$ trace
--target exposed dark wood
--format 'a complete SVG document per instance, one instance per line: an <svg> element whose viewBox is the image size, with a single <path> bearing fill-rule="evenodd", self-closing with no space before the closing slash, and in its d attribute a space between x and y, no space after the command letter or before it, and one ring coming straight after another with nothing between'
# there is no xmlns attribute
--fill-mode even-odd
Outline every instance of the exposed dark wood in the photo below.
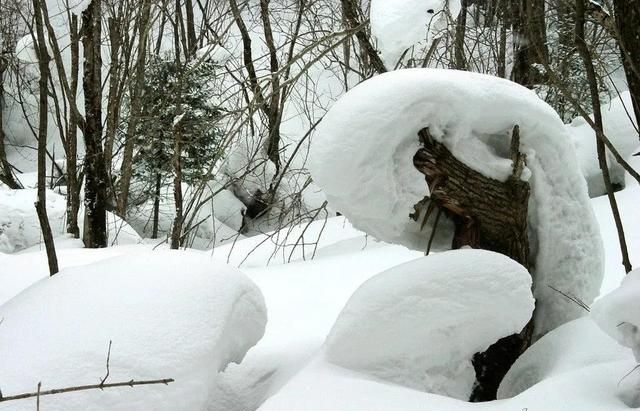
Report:
<svg viewBox="0 0 640 411"><path fill-rule="evenodd" d="M378 52L373 45L370 37L364 30L358 30L355 34L361 47L366 54L370 64L378 74L380 74L388 71ZM361 25L360 16L360 6L356 4L354 0L341 0L343 14L349 29L355 29Z"/></svg>
<svg viewBox="0 0 640 411"><path fill-rule="evenodd" d="M640 0L614 0L616 21L618 38L629 88L634 106L635 115L640 124L640 54L638 51L640 47Z"/></svg>
<svg viewBox="0 0 640 411"><path fill-rule="evenodd" d="M102 140L102 81L101 70L102 66L101 49L101 0L93 0L82 14L82 41L84 53L84 69L83 86L85 101L85 110L84 139L86 151L84 162L84 168L86 177L85 190L85 219L83 241L86 248L101 248L107 246L107 236L106 215L108 176L106 171Z"/></svg>
<svg viewBox="0 0 640 411"><path fill-rule="evenodd" d="M527 217L530 192L529 184L520 179L527 159L519 150L519 129L517 125L513 130L511 153L513 164L513 172L505 182L487 177L474 170L456 158L445 146L434 139L426 127L418 133L423 146L415 155L413 161L416 168L425 176L430 194L417 209L434 206L454 223L455 231L452 245L454 249L466 246L494 251L508 256L529 269L529 244L527 232ZM508 370L523 351L530 345L533 327L530 322L521 333L500 340L483 353L475 354L473 361L477 380L471 397L471 401L488 401L496 398L498 386Z"/></svg>

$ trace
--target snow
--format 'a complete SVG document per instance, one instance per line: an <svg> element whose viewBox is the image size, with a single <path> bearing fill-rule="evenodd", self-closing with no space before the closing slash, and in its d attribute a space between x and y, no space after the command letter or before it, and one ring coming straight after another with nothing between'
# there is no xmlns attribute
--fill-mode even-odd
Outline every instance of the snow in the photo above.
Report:
<svg viewBox="0 0 640 411"><path fill-rule="evenodd" d="M514 261L500 254L478 250L456 250L420 258L389 269L366 282L350 298L327 338L326 347L327 360L331 363L362 372L418 390L445 395L465 400L469 398L475 379L475 372L470 359L474 354L485 350L498 339L520 332L531 318L535 302L531 293L531 277L526 269Z"/></svg>
<svg viewBox="0 0 640 411"><path fill-rule="evenodd" d="M460 10L460 0L372 0L370 15L372 35L378 40L378 47L382 52L385 62L389 69L393 69L406 49L426 38L429 42L433 34L437 30L446 27L447 17L447 11L455 20Z"/></svg>
<svg viewBox="0 0 640 411"><path fill-rule="evenodd" d="M632 349L636 359L640 361L640 332L637 330L640 325L640 306L637 301L640 297L640 270L634 270L625 277L620 287L598 300L594 305L592 309L592 317L601 328L610 336L624 346Z"/></svg>
<svg viewBox="0 0 640 411"><path fill-rule="evenodd" d="M521 149L526 155L532 193L529 206L530 237L535 263L536 330L541 335L562 324L584 314L579 308L551 287L590 303L598 294L603 274L603 252L598 225L590 204L586 186L565 126L554 111L531 91L506 80L479 74L448 70L410 69L383 74L366 81L343 96L326 115L313 139L308 166L315 181L325 192L330 205L348 218L355 227L384 241L401 244L419 250L426 250L431 226L423 230L407 216L428 191L423 177L413 166L412 159L419 146L417 132L425 127L456 156L472 168L490 177L503 180L512 172L508 149L512 127L520 125ZM477 110L490 105L492 110Z"/></svg>
<svg viewBox="0 0 640 411"><path fill-rule="evenodd" d="M41 408L48 410L175 410L178 403L183 410L206 410L218 373L231 362L240 362L248 349L262 337L266 322L266 312L262 295L256 286L243 274L232 268L215 264L204 254L183 252L156 251L133 253L84 266L67 269L53 277L40 281L0 307L0 316L3 320L0 336L0 356L3 364L0 370L3 394L9 395L33 390L40 380L44 389L96 383L104 376L108 344L112 341L109 382L165 378L174 378L176 382L167 385L73 393L41 399ZM30 410L35 408L35 400L1 404L0 409Z"/></svg>
<svg viewBox="0 0 640 411"><path fill-rule="evenodd" d="M604 132L624 159L628 159L634 154L639 151L638 130L633 109L631 97L629 91L624 91L608 104L603 105L602 110ZM597 154L595 133L588 123L579 117L566 127L571 136L576 149L581 169L587 181L590 195L594 197L605 194L606 190L599 165ZM609 152L607 157L613 183L625 184L625 172Z"/></svg>
<svg viewBox="0 0 640 411"><path fill-rule="evenodd" d="M36 246L40 248L44 247L40 225L34 205L37 197L37 189L22 189L18 190L0 190L0 252L7 253L15 253ZM66 236L66 201L63 196L47 189L46 193L47 213L54 238ZM107 228L110 245L138 244L142 240L135 230L119 217L108 211L107 216ZM82 206L79 213L78 224L82 233L84 208Z"/></svg>
<svg viewBox="0 0 640 411"><path fill-rule="evenodd" d="M511 368L501 383L498 393L498 398L503 399L513 397L541 382L552 377L593 365L624 360L632 361L629 351L619 345L606 334L587 316L568 323L550 332L539 340L522 354Z"/></svg>

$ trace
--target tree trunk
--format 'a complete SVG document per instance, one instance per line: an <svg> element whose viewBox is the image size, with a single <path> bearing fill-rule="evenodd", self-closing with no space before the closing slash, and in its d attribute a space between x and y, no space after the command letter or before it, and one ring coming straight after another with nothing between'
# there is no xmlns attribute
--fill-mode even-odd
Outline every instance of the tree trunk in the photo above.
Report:
<svg viewBox="0 0 640 411"><path fill-rule="evenodd" d="M640 127L640 53L637 51L640 50L640 0L614 0L616 21L620 47L625 71L630 92L632 97L637 123Z"/></svg>
<svg viewBox="0 0 640 411"><path fill-rule="evenodd" d="M170 245L171 249L178 249L182 244L182 231L184 219L183 212L182 178L182 164L181 160L182 144L182 122L179 121L175 124L173 133L174 137L174 152L173 157L174 179L174 188L175 216L171 236L171 241ZM180 110L180 104L178 104L178 110Z"/></svg>
<svg viewBox="0 0 640 411"><path fill-rule="evenodd" d="M591 54L585 39L585 19L586 7L585 0L575 0L576 11L575 28L575 38L576 46L581 57L584 65L590 90L591 103L594 115L597 153L600 167L607 192L607 195L613 215L616 226L621 251L622 263L627 273L633 269L630 260L623 226L617 202L612 185L606 154L606 150L602 137L604 130L598 82Z"/></svg>
<svg viewBox="0 0 640 411"><path fill-rule="evenodd" d="M4 76L8 63L4 54L9 52L3 48L2 53L0 56L0 181L12 189L18 189L23 188L19 182L14 177L12 168L6 158L5 139L3 116L4 88Z"/></svg>
<svg viewBox="0 0 640 411"><path fill-rule="evenodd" d="M151 239L158 239L159 219L159 211L161 188L161 182L162 178L160 173L157 173L156 177L155 186L154 196L153 215L153 223L152 234Z"/></svg>
<svg viewBox="0 0 640 411"><path fill-rule="evenodd" d="M40 75L39 84L39 115L38 134L37 169L37 199L35 206L37 213L47 254L50 275L52 276L58 272L58 264L53 237L47 214L46 205L46 152L48 121L48 83L50 75L49 68L49 57L44 32L40 1L38 0L33 0L33 4L37 42L37 52Z"/></svg>
<svg viewBox="0 0 640 411"><path fill-rule="evenodd" d="M144 0L142 4L142 12L138 27L139 32L138 43L138 50L136 61L135 77L131 92L131 106L125 139L123 154L123 161L121 167L119 187L119 192L117 202L117 212L122 218L126 218L126 214L128 205L128 199L132 175L134 140L134 136L139 120L142 104L142 91L144 84L144 75L148 33L149 33L151 0Z"/></svg>
<svg viewBox="0 0 640 411"><path fill-rule="evenodd" d="M85 115L84 139L86 150L84 165L86 178L85 189L85 223L83 240L86 248L101 248L107 246L106 205L107 199L108 176L106 172L104 154L102 144L102 82L101 69L102 65L101 50L101 0L91 0L90 6L82 13L83 26L82 31L82 39L84 54L84 70L83 87L85 99Z"/></svg>
<svg viewBox="0 0 640 411"><path fill-rule="evenodd" d="M545 0L512 0L512 24L514 35L514 49L515 57L512 75L513 81L530 88L545 82L542 75L536 67L540 63L548 61L548 53L546 33Z"/></svg>
<svg viewBox="0 0 640 411"><path fill-rule="evenodd" d="M466 246L494 251L506 255L529 269L529 244L527 230L527 217L530 186L520 178L525 164L525 156L519 152L519 129L516 125L513 131L511 152L513 163L513 173L507 181L503 182L486 177L455 158L449 150L431 136L428 129L421 130L419 134L423 146L416 154L413 161L416 168L426 176L430 194L428 205L432 212L435 207L455 224L455 230L452 248L456 249ZM476 371L476 383L470 400L475 401L487 401L496 399L498 386L506 373L521 353L530 345L533 332L531 321L521 333L500 340L483 353L476 354L473 359L473 364ZM431 211L427 210L423 215L427 219Z"/></svg>
<svg viewBox="0 0 640 411"><path fill-rule="evenodd" d="M67 233L71 234L76 238L80 237L78 222L78 216L80 204L80 183L78 178L77 161L77 140L78 122L76 114L74 110L69 110L69 121L67 135L66 163L67 181ZM71 81L70 88L71 94L66 98L75 100L77 95L79 71L79 44L78 21L77 16L73 15L70 24L71 73Z"/></svg>
<svg viewBox="0 0 640 411"><path fill-rule="evenodd" d="M468 70L467 61L465 54L465 41L467 24L466 24L468 12L468 0L461 0L461 10L457 20L456 26L454 51L455 55L455 68L459 70Z"/></svg>

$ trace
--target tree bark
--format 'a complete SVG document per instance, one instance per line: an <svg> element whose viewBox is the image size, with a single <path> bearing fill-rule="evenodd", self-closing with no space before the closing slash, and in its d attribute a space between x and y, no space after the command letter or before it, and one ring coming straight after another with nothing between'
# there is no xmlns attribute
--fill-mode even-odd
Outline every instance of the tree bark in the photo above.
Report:
<svg viewBox="0 0 640 411"><path fill-rule="evenodd" d="M640 0L614 0L615 12L619 44L630 93L632 97L637 124L640 126L640 53L637 51L640 50Z"/></svg>
<svg viewBox="0 0 640 411"><path fill-rule="evenodd" d="M151 239L158 239L159 223L159 208L160 204L161 184L162 177L160 173L157 173L156 177L154 193L153 217L152 228L152 234Z"/></svg>
<svg viewBox="0 0 640 411"><path fill-rule="evenodd" d="M513 131L511 152L513 163L513 174L503 182L486 177L455 158L447 148L432 137L428 129L421 130L419 134L423 146L414 157L414 165L426 178L430 194L426 203L432 209L413 215L416 219L422 214L426 220L434 207L454 222L455 230L452 247L456 249L466 246L494 251L506 255L530 269L527 224L528 201L530 194L530 186L520 178L526 161L525 156L519 152L519 129L516 125ZM487 401L496 399L498 386L506 373L518 357L531 343L533 328L531 321L521 333L501 339L483 353L476 354L472 360L476 373L476 383L470 400L475 401ZM416 206L417 211L422 206Z"/></svg>
<svg viewBox="0 0 640 411"><path fill-rule="evenodd" d="M514 65L512 73L512 80L529 88L533 87L544 82L541 73L535 66L543 61L548 62L548 53L546 33L545 0L511 0L512 10L512 24L514 35Z"/></svg>
<svg viewBox="0 0 640 411"><path fill-rule="evenodd" d="M6 136L4 132L3 106L5 90L4 89L4 75L8 64L6 55L10 52L4 47L8 46L9 41L6 41L0 55L0 181L12 189L20 189L24 187L15 179L12 168L7 159L5 147L5 140Z"/></svg>
<svg viewBox="0 0 640 411"><path fill-rule="evenodd" d="M86 248L101 248L107 246L106 206L108 181L102 144L102 82L101 69L102 65L101 50L101 0L91 0L90 6L82 13L83 26L82 31L82 41L84 53L84 68L83 87L85 99L85 112L84 140L86 149L84 168L86 177L85 190L85 220L83 240Z"/></svg>
<svg viewBox="0 0 640 411"><path fill-rule="evenodd" d="M80 204L80 183L78 178L77 161L77 138L78 124L77 117L74 110L69 110L69 121L67 135L66 163L67 181L67 233L72 234L76 238L80 237L78 222L78 216ZM79 71L79 43L78 20L76 15L73 15L70 24L71 75L70 94L66 98L75 100L77 95Z"/></svg>
<svg viewBox="0 0 640 411"><path fill-rule="evenodd" d="M39 113L38 136L37 173L37 199L35 206L39 221L46 250L50 275L52 276L58 272L58 264L53 237L47 214L46 205L46 149L48 122L48 83L50 75L49 68L49 64L50 58L48 54L44 31L40 0L33 0L37 46L37 53L40 76L39 83Z"/></svg>

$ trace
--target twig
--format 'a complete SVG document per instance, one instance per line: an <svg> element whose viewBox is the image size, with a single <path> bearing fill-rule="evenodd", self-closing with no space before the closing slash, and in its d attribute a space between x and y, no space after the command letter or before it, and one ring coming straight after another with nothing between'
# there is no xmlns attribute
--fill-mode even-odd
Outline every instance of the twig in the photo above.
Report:
<svg viewBox="0 0 640 411"><path fill-rule="evenodd" d="M19 394L17 395L0 397L0 403L10 401L57 394L79 391L98 389L125 387L131 387L143 385L151 385L162 384L167 385L175 381L173 378L166 379L148 380L136 381L132 379L125 382L121 382L105 384L94 384L54 389L43 391L39 391Z"/></svg>
<svg viewBox="0 0 640 411"><path fill-rule="evenodd" d="M108 352L106 362L106 375L101 379L100 384L104 386L104 384L108 378L110 373L110 369L109 367L111 348L112 344L112 340L110 340L109 343Z"/></svg>
<svg viewBox="0 0 640 411"><path fill-rule="evenodd" d="M577 305L583 309L587 312L590 312L590 308L588 305L578 298L574 296L568 294L550 285L548 285L548 287L557 292Z"/></svg>

